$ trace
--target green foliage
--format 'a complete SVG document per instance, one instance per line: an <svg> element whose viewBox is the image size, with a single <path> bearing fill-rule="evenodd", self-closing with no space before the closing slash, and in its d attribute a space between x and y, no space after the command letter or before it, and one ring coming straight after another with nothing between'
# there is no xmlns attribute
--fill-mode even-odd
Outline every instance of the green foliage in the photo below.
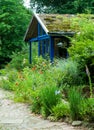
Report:
<svg viewBox="0 0 94 130"><path fill-rule="evenodd" d="M68 96L70 106L70 110L71 118L74 120L79 120L80 118L80 111L81 103L83 100L82 94L81 93L77 87L72 87L71 89L70 87L69 94L69 98ZM80 87L80 89L81 89L81 88Z"/></svg>
<svg viewBox="0 0 94 130"><path fill-rule="evenodd" d="M21 72L23 73L19 72L18 77L14 83L13 84L13 89L15 92L15 101L17 101L26 102L31 101L31 97L33 88L34 86L33 87L34 81L32 80L34 76L33 75L32 70L31 70L28 68L24 68L23 72Z"/></svg>
<svg viewBox="0 0 94 130"><path fill-rule="evenodd" d="M38 4L37 5L37 12L41 12L52 13L60 13L67 14L65 13L69 14L72 13L70 14L77 13L86 13L91 12L93 15L94 11L94 0L88 1L90 0L70 0L72 1L68 0L52 0L54 1L50 0L46 1L48 0L31 0L31 7L35 7L34 5Z"/></svg>
<svg viewBox="0 0 94 130"><path fill-rule="evenodd" d="M82 102L80 110L80 113L81 117L83 120L93 122L94 120L94 98L89 98L85 100L83 101L85 102Z"/></svg>
<svg viewBox="0 0 94 130"><path fill-rule="evenodd" d="M40 114L41 113L41 109L42 105L40 97L40 88L41 87L37 88L34 90L33 91L31 97L31 107L30 107L32 111L33 112L37 114Z"/></svg>
<svg viewBox="0 0 94 130"><path fill-rule="evenodd" d="M7 90L13 90L13 84L15 81L18 75L18 71L14 69L11 70L5 69L1 71L1 82L0 83L1 83L0 87L1 87Z"/></svg>
<svg viewBox="0 0 94 130"><path fill-rule="evenodd" d="M17 101L24 102L28 102L31 108L32 112L36 113L41 114L45 117L52 116L57 120L61 118L70 117L74 120L82 119L83 120L93 121L94 119L94 102L93 98L86 99L82 96L81 92L82 88L76 85L83 83L80 74L81 72L79 68L78 63L73 60L69 59L61 61L60 59L55 61L55 64L51 64L47 61L41 57L33 57L34 61L32 65L30 66L29 67L27 62L22 67L23 59L26 58L27 60L27 55L25 55L27 51L28 50L24 50L20 53L16 53L21 55L18 55L14 54L13 59L10 63L6 69L0 70L0 87L4 88L8 90L13 90L15 95L14 100ZM66 94L66 88L68 92L69 90L68 96L63 97L63 94L67 95ZM68 102L65 101L65 99L62 102L62 97L68 99ZM1 78L5 78L2 81ZM76 87L71 87L75 85ZM64 90L63 92L62 94L62 90ZM15 68L17 69L12 69ZM65 89L62 88L64 87Z"/></svg>
<svg viewBox="0 0 94 130"><path fill-rule="evenodd" d="M30 66L28 59L28 52L27 48L23 48L25 49L23 50L22 51L13 53L14 54L10 57L12 58L11 63L10 61L6 67L10 69L13 68L14 68L20 71L24 69L25 67Z"/></svg>
<svg viewBox="0 0 94 130"><path fill-rule="evenodd" d="M52 114L56 120L58 120L62 118L68 117L70 114L70 112L69 103L63 100L63 101L52 108Z"/></svg>
<svg viewBox="0 0 94 130"><path fill-rule="evenodd" d="M83 15L81 16L80 14L81 18L80 20L76 19L76 21L79 25L80 30L79 31L76 35L76 36L72 38L72 45L69 49L69 53L71 58L77 62L79 63L79 67L82 72L82 76L85 77L86 77L85 69L85 65L87 65L89 69L91 76L93 82L94 77L93 72L94 74L94 24L93 20L90 15L86 16L87 15Z"/></svg>
<svg viewBox="0 0 94 130"><path fill-rule="evenodd" d="M32 63L32 68L33 70L37 70L41 72L42 73L48 69L49 69L51 65L50 62L51 61L48 61L41 56L40 57L36 56L35 56Z"/></svg>
<svg viewBox="0 0 94 130"><path fill-rule="evenodd" d="M55 68L59 71L57 72L60 72L61 76L60 74L60 84L59 82L60 85L58 86L63 86L64 84L71 85L75 85L83 83L82 82L80 75L80 70L78 68L78 63L74 61L69 59L65 60L60 60L60 59L56 62L58 62Z"/></svg>
<svg viewBox="0 0 94 130"><path fill-rule="evenodd" d="M41 96L42 106L43 110L42 108L43 111L42 112L43 116L47 117L48 116L51 114L51 109L55 106L60 102L61 98L60 90L55 86L50 86L52 85L48 86L44 86L41 90L41 94L40 92Z"/></svg>
<svg viewBox="0 0 94 130"><path fill-rule="evenodd" d="M89 70L87 66L86 67L86 72L88 77L90 89L90 96L92 99L93 95L93 91L91 79Z"/></svg>
<svg viewBox="0 0 94 130"><path fill-rule="evenodd" d="M15 0L17 1L9 0L1 0L0 3L0 8L1 6L0 13L0 23L1 21L0 26L0 67L5 63L9 61L11 58L12 53L15 52L20 51L23 47L24 46L23 39L24 34L26 30L26 28L31 16L29 11L26 9L25 8L22 3L22 0Z"/></svg>

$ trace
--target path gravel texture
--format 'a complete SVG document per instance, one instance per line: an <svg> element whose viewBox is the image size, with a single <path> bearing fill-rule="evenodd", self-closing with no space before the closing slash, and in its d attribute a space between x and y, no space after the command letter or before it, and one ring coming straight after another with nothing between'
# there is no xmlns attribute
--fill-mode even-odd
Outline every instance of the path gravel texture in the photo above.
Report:
<svg viewBox="0 0 94 130"><path fill-rule="evenodd" d="M46 120L42 119L42 117L34 115L35 114L32 114L27 104L20 103L16 103L12 101L14 100L10 100L10 97L14 95L10 93L10 92L2 90L1 88L0 91L0 130L88 130L88 129L80 127L74 127L66 123L62 122L51 122L48 120Z"/></svg>

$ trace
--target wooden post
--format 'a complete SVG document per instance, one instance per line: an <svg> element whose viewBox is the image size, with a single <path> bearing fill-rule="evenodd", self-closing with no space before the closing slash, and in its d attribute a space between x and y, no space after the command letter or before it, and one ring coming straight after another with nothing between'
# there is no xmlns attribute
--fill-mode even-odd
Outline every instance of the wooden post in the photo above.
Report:
<svg viewBox="0 0 94 130"><path fill-rule="evenodd" d="M51 36L50 38L50 61L53 62L54 56L54 40Z"/></svg>
<svg viewBox="0 0 94 130"><path fill-rule="evenodd" d="M45 56L45 41L41 41L42 43L42 55L44 59Z"/></svg>
<svg viewBox="0 0 94 130"><path fill-rule="evenodd" d="M41 54L41 41L38 41L38 56L42 55ZM41 27L39 23L38 24L38 36L40 36L40 31Z"/></svg>
<svg viewBox="0 0 94 130"><path fill-rule="evenodd" d="M45 52L47 55L48 51L48 47L47 40L46 38L45 45Z"/></svg>
<svg viewBox="0 0 94 130"><path fill-rule="evenodd" d="M42 40L42 55L44 59L45 57L45 40ZM42 35L46 34L45 33L43 29L44 28L40 28L42 29Z"/></svg>

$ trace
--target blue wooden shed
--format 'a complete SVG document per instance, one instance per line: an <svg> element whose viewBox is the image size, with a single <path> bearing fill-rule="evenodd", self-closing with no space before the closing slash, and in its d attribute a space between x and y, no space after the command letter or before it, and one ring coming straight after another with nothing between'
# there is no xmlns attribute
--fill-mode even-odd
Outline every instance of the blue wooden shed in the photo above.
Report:
<svg viewBox="0 0 94 130"><path fill-rule="evenodd" d="M28 28L27 29L24 39L24 41L29 43L29 62L32 63L32 43L34 42L38 42L38 56L42 55L42 57L45 57L45 55L49 55L51 63L52 62L53 62L55 56L58 57L67 58L68 56L67 48L70 46L70 42L68 38L68 36L73 36L75 32L70 28L70 19L75 16L73 15L68 15L50 14L38 14L34 13Z"/></svg>

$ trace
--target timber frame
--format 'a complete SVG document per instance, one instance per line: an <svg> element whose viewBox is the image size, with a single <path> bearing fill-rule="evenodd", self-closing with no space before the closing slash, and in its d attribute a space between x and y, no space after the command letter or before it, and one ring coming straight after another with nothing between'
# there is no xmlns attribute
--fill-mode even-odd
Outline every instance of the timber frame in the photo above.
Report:
<svg viewBox="0 0 94 130"><path fill-rule="evenodd" d="M24 41L29 43L29 61L31 65L32 61L32 43L34 42L38 42L38 56L42 55L42 57L45 57L46 54L48 54L50 58L50 61L53 62L55 54L55 40L56 38L59 39L61 38L62 40L65 36L66 37L70 36L69 37L74 35L75 33L74 31L70 31L58 30L57 32L57 28L54 32L54 30L48 30L46 25L45 25L41 19L42 18L43 20L42 13L40 18L40 16L41 15L37 14L34 13L33 17L30 23L29 27L26 32L24 39ZM54 15L46 15L51 17L51 18L56 18L55 17L55 13ZM51 20L50 23L50 24L53 24L53 28L54 27L54 23L52 23L51 23ZM47 19L46 17L45 20L47 20ZM52 20L52 22L53 22L53 19ZM47 22L49 21L45 21ZM57 26L58 28L58 25Z"/></svg>

